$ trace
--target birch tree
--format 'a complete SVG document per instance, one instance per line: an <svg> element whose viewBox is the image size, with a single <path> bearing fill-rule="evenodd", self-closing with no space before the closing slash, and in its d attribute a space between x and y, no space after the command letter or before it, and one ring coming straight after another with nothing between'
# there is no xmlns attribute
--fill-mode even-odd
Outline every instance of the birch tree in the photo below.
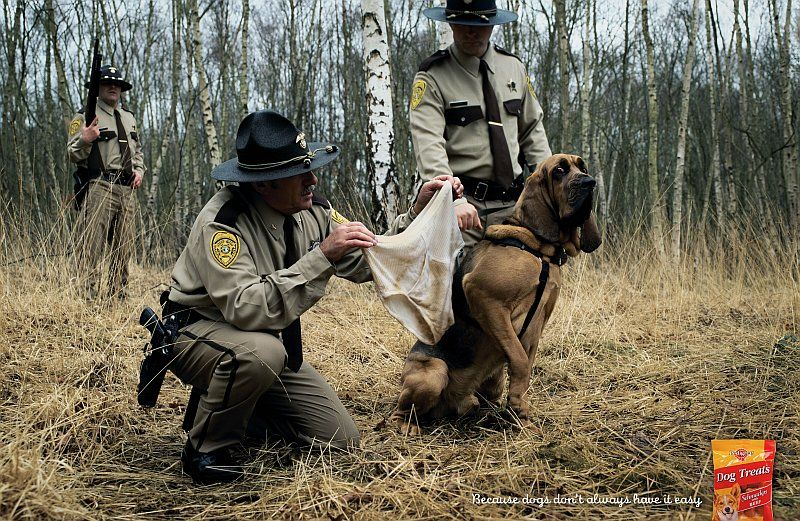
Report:
<svg viewBox="0 0 800 521"><path fill-rule="evenodd" d="M724 227L726 218L721 179L721 172L718 129L716 116L718 111L715 65L712 36L711 9L712 11L711 0L706 0L705 20L706 34L706 64L708 72L708 84L710 103L709 119L711 140L711 181L715 198L715 206L716 218L719 226ZM707 215L707 209L710 203L707 197L703 202L703 216Z"/></svg>
<svg viewBox="0 0 800 521"><path fill-rule="evenodd" d="M673 187L671 256L675 262L680 259L681 231L683 215L683 182L685 170L686 150L686 140L688 121L692 73L695 56L696 15L698 8L699 0L693 0L690 16L690 23L687 36L688 42L683 70L681 106L678 127L678 137L676 157L676 167Z"/></svg>
<svg viewBox="0 0 800 521"><path fill-rule="evenodd" d="M647 64L646 68L648 99L648 167L647 172L651 217L651 228L654 244L661 257L664 256L663 232L664 212L664 206L660 191L658 175L658 122L659 116L657 86L656 85L653 42L650 34L648 0L641 0L642 29L645 46Z"/></svg>
<svg viewBox="0 0 800 521"><path fill-rule="evenodd" d="M210 98L207 76L203 59L202 42L200 28L200 14L198 10L197 0L189 0L190 4L189 20L191 25L192 42L192 60L198 76L198 93L200 101L207 146L210 158L210 170L221 164L221 156ZM223 187L223 182L216 181L217 190ZM199 195L203 192L198 190Z"/></svg>
<svg viewBox="0 0 800 521"><path fill-rule="evenodd" d="M393 119L389 49L388 44L383 0L362 0L362 15L367 107L369 124L366 136L368 153L367 158L367 171L374 190L373 198L376 203L373 209L373 221L383 227L397 215L397 198L398 194L393 157Z"/></svg>
<svg viewBox="0 0 800 521"><path fill-rule="evenodd" d="M249 29L250 7L249 0L242 0L242 28L241 59L239 71L239 114L242 119L248 114L248 99L249 95L248 90L248 39Z"/></svg>
<svg viewBox="0 0 800 521"><path fill-rule="evenodd" d="M439 49L445 49L453 43L453 36L452 31L449 24L440 22L434 22L436 27L437 41ZM441 0L440 3L442 7L446 7L446 0Z"/></svg>
<svg viewBox="0 0 800 521"><path fill-rule="evenodd" d="M565 4L566 0L554 0L557 31L559 41L558 56L560 79L560 95L559 100L561 119L561 141L560 145L562 149L566 149L569 145L569 88L570 80L569 57L569 43L566 31L566 8Z"/></svg>

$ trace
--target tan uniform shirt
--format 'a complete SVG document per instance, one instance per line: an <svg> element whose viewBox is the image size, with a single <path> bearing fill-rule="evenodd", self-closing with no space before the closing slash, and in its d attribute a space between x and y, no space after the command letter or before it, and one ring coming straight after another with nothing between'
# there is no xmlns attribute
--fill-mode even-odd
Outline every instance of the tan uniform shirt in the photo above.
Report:
<svg viewBox="0 0 800 521"><path fill-rule="evenodd" d="M419 175L426 181L440 175L468 176L476 179L497 181L493 174L493 164L482 84L479 58L463 54L454 44L449 47L450 56L435 62L428 70L417 72L412 92L410 119L411 131ZM515 57L500 53L491 44L482 58L487 62L491 82L495 90L514 171L514 178L523 171L517 160L520 149L531 168L551 154L543 124L543 112L531 86L524 64Z"/></svg>
<svg viewBox="0 0 800 521"><path fill-rule="evenodd" d="M315 203L311 208L286 217L272 208L251 190L239 190L239 195L247 210L239 215L234 228L214 221L222 205L235 196L230 186L219 191L202 209L193 226L187 243L172 272L173 281L170 300L191 307L209 319L225 321L242 330L282 330L323 297L329 278L334 275L356 282L370 281L372 275L360 250L352 251L334 264L327 260L318 245L343 219L335 211ZM285 246L283 228L284 218L294 219L295 250L302 256L293 266L284 267ZM409 225L415 216L410 212L397 217L387 234L397 233Z"/></svg>
<svg viewBox="0 0 800 521"><path fill-rule="evenodd" d="M97 141L102 162L105 170L122 170L124 167L118 139L119 134L114 113L114 109L98 98L96 111L100 135ZM85 143L81 137L81 129L85 121L84 114L80 111L73 118L68 130L69 136L67 145L70 161L85 167L92 148L92 143ZM133 173L144 175L146 169L144 164L141 144L135 118L131 112L118 106L118 110L126 133L131 154Z"/></svg>

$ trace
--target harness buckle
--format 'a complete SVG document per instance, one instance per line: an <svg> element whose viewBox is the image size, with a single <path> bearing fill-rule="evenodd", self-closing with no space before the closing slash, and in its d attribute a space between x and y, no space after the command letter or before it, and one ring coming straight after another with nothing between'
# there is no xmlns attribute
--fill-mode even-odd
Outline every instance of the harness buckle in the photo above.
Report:
<svg viewBox="0 0 800 521"><path fill-rule="evenodd" d="M482 181L477 184L474 192L473 197L476 201L483 202L485 199L488 192L489 187L488 183Z"/></svg>

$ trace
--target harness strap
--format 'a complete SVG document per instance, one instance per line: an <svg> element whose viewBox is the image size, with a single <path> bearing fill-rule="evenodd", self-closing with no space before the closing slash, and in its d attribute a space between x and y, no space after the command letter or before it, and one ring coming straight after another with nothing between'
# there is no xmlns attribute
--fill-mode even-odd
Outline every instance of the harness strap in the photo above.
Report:
<svg viewBox="0 0 800 521"><path fill-rule="evenodd" d="M542 264L535 297L531 307L528 312L522 327L517 336L521 340L530 324L537 310L542 298L549 276L549 269L550 263L545 260L540 252L531 248L518 239L511 238L497 239L489 238L491 242L504 246L516 247L533 255L540 259Z"/></svg>

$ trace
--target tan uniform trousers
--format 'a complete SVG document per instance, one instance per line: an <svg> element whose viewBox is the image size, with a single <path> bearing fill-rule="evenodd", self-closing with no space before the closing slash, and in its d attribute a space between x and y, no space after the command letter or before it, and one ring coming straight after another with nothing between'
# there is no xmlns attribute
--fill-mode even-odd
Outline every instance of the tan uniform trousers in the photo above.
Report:
<svg viewBox="0 0 800 521"><path fill-rule="evenodd" d="M128 281L128 264L133 252L135 209L135 199L134 190L130 187L97 179L90 182L81 213L77 239L80 267L80 274L84 279L84 288L95 296L102 278L104 266L109 265L108 289L110 295L116 295L122 292Z"/></svg>
<svg viewBox="0 0 800 521"><path fill-rule="evenodd" d="M274 435L306 447L344 449L359 443L358 430L333 389L311 365L304 361L297 374L286 368L287 355L279 338L267 333L244 331L223 322L201 320L183 329L175 346L176 357L169 368L185 383L206 391L200 401L193 426L188 434L194 448L202 452L208 452L240 442L246 433L264 438Z"/></svg>
<svg viewBox="0 0 800 521"><path fill-rule="evenodd" d="M467 196L467 201L473 205L478 210L482 227L482 229L476 229L462 230L462 235L465 245L463 251L465 253L475 246L479 241L483 239L487 228L492 225L501 224L504 220L512 215L515 204L515 201L502 201L498 200L484 201L477 201L471 197ZM489 213L485 213L486 210L494 210Z"/></svg>

